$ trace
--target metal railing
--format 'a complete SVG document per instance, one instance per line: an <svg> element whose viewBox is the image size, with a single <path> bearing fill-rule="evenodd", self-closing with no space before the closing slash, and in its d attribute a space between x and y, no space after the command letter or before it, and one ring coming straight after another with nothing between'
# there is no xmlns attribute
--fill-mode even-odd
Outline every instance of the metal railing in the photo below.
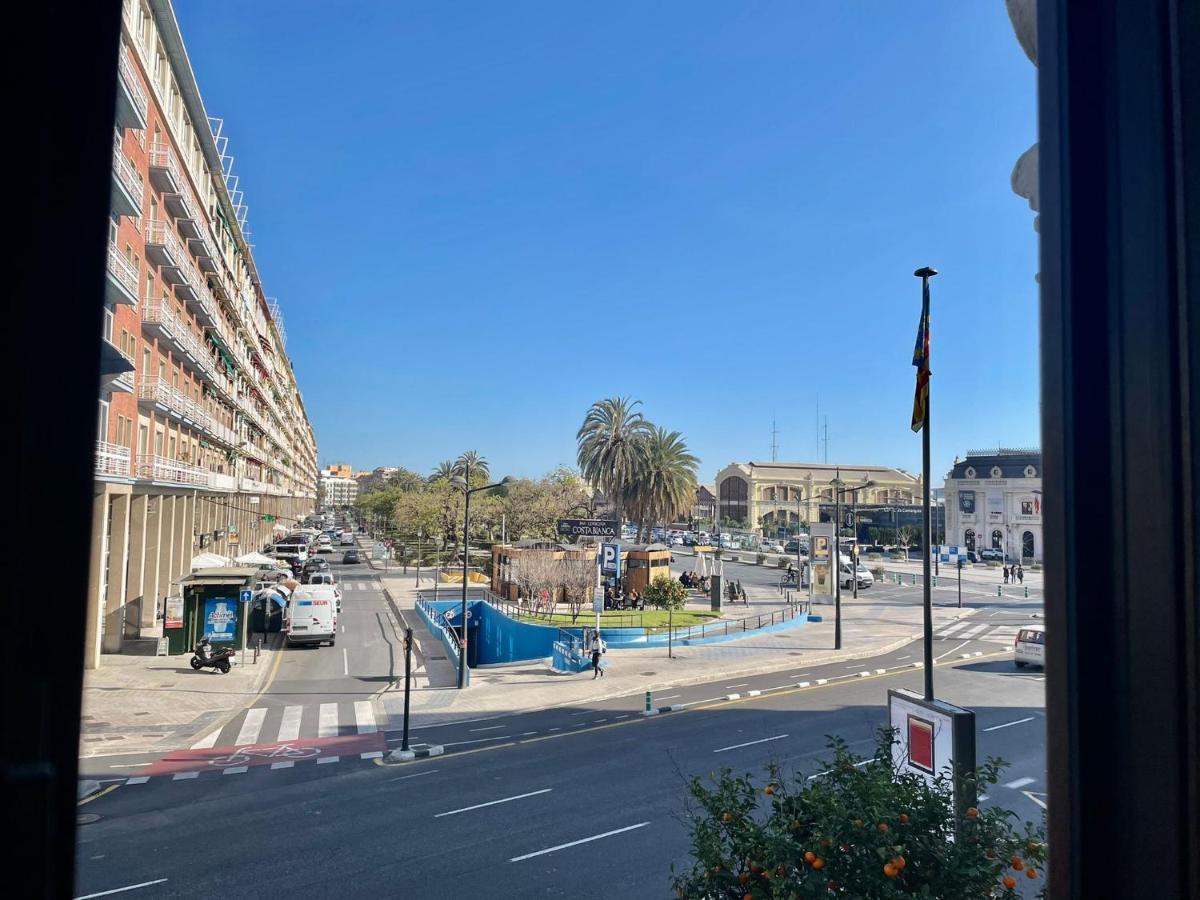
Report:
<svg viewBox="0 0 1200 900"><path fill-rule="evenodd" d="M209 484L209 472L196 466L155 455L139 458L138 465L138 477L142 479L174 483L205 486Z"/></svg>
<svg viewBox="0 0 1200 900"><path fill-rule="evenodd" d="M211 432L212 426L212 417L203 406L162 378L155 376L143 376L139 391L139 398L159 404L194 423L198 427Z"/></svg>
<svg viewBox="0 0 1200 900"><path fill-rule="evenodd" d="M148 99L137 78L127 50L122 46L118 61L119 71L124 84L143 120L148 116Z"/></svg>
<svg viewBox="0 0 1200 900"><path fill-rule="evenodd" d="M167 221L161 219L148 221L146 231L146 245L157 245L163 247L170 258L170 262L161 265L168 267L182 268L190 264L188 256L173 228Z"/></svg>
<svg viewBox="0 0 1200 900"><path fill-rule="evenodd" d="M144 193L144 184L140 175L129 160L124 155L119 137L115 137L113 149L113 170L118 179L135 201L140 215Z"/></svg>
<svg viewBox="0 0 1200 900"><path fill-rule="evenodd" d="M110 242L108 248L107 264L109 273L136 298L138 294L138 275L136 267L124 256L116 245Z"/></svg>
<svg viewBox="0 0 1200 900"><path fill-rule="evenodd" d="M131 456L129 448L98 439L96 443L95 468L95 474L104 476L129 477L131 470Z"/></svg>
<svg viewBox="0 0 1200 900"><path fill-rule="evenodd" d="M151 145L149 152L149 163L152 168L165 169L174 184L174 192L181 193L186 190L186 185L181 168L170 145L161 141Z"/></svg>

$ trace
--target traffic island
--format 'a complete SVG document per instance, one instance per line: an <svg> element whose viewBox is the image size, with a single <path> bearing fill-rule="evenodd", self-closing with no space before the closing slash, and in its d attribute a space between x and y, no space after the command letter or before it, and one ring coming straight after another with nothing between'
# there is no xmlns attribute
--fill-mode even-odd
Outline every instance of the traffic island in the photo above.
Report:
<svg viewBox="0 0 1200 900"><path fill-rule="evenodd" d="M397 749L389 751L385 758L387 763L404 762L419 759L443 755L445 748L441 745L419 744L412 746L409 750Z"/></svg>

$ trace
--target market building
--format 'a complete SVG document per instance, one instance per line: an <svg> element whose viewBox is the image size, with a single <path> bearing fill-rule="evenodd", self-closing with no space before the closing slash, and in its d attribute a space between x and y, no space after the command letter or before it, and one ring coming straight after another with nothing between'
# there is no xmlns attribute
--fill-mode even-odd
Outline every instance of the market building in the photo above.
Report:
<svg viewBox="0 0 1200 900"><path fill-rule="evenodd" d="M1042 463L1040 449L999 448L994 450L972 450L962 459L957 458L945 481L945 499L947 514L946 543L959 545L976 552L986 548L1002 550L1008 560L1040 563L1043 558L1042 497Z"/></svg>
<svg viewBox="0 0 1200 900"><path fill-rule="evenodd" d="M111 205L95 464L95 491L85 666L98 667L102 654L144 648L142 642L160 636L166 597L175 596L194 555L203 551L229 558L258 548L313 509L318 479L315 440L285 346L286 336L278 303L266 296L246 235L247 209L235 182L223 124L206 110L169 0L124 0L119 51L113 62L119 73L112 142Z"/></svg>

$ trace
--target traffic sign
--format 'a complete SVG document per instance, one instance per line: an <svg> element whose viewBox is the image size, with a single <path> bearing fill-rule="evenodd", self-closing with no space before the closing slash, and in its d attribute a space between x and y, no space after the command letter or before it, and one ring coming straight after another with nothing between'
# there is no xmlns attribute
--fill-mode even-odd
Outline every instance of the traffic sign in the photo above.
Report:
<svg viewBox="0 0 1200 900"><path fill-rule="evenodd" d="M248 589L245 589L240 592L239 597L240 602L247 603L251 601L252 597L252 591Z"/></svg>
<svg viewBox="0 0 1200 900"><path fill-rule="evenodd" d="M261 517L262 522L271 523L276 520L276 516L270 514L266 514Z"/></svg>

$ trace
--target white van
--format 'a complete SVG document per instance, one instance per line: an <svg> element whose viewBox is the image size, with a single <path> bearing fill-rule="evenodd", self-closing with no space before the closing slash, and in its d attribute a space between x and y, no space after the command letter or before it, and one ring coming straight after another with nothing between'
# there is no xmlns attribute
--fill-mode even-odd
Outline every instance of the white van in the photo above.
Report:
<svg viewBox="0 0 1200 900"><path fill-rule="evenodd" d="M853 589L855 576L852 572L852 558L848 555L840 554L840 576L843 589ZM865 566L859 563L856 571L859 590L871 587L874 583L874 576Z"/></svg>
<svg viewBox="0 0 1200 900"><path fill-rule="evenodd" d="M288 645L314 644L319 645L327 641L333 647L336 640L339 598L333 585L304 585L296 588L288 602L285 632Z"/></svg>

